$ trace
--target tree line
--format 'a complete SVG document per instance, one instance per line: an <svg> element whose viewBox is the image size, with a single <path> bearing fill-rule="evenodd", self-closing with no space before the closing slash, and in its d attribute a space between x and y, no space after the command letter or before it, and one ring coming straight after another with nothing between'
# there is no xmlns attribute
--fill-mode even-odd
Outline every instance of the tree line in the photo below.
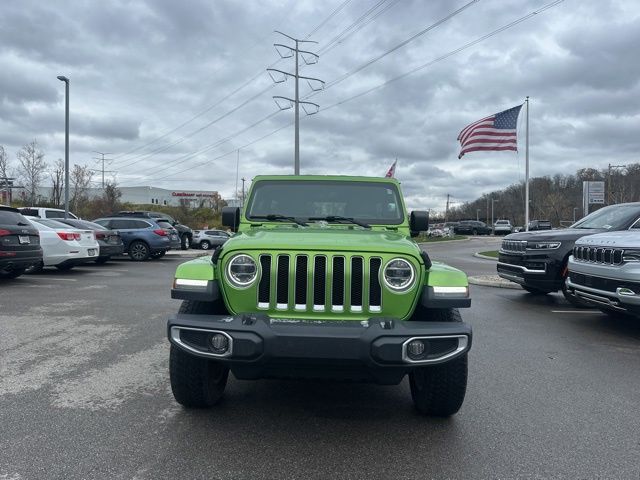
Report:
<svg viewBox="0 0 640 480"><path fill-rule="evenodd" d="M536 177L530 179L530 219L549 220L556 227L569 225L583 216L583 181L605 181L605 205L611 204L640 201L640 163L634 163L621 167L602 169L586 168L580 169L573 174ZM467 219L479 219L487 223L491 223L491 210L493 202L493 219L509 219L513 225L524 225L524 211L525 183L523 181L489 193L473 201L451 207L446 215L448 221L457 221ZM590 205L590 212L602 207L604 205Z"/></svg>

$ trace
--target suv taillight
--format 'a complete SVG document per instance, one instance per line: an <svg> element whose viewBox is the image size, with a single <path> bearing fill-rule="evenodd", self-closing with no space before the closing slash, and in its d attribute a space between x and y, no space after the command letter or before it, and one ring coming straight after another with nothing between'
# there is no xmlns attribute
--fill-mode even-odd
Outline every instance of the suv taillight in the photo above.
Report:
<svg viewBox="0 0 640 480"><path fill-rule="evenodd" d="M154 233L160 236L167 236L167 232L165 230L161 229L157 229L153 230Z"/></svg>
<svg viewBox="0 0 640 480"><path fill-rule="evenodd" d="M58 236L62 239L66 241L80 240L82 236L78 233L64 232L57 232Z"/></svg>
<svg viewBox="0 0 640 480"><path fill-rule="evenodd" d="M11 234L11 232L7 230L1 229L0 230L0 237L2 236L6 236Z"/></svg>

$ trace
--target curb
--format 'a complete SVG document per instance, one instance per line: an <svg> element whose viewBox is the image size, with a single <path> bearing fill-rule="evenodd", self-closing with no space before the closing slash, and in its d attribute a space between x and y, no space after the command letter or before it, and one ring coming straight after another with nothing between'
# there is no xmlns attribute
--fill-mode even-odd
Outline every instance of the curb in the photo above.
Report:
<svg viewBox="0 0 640 480"><path fill-rule="evenodd" d="M477 252L472 255L475 257L485 259L497 262L498 260L497 258L489 256L483 255L481 253Z"/></svg>
<svg viewBox="0 0 640 480"><path fill-rule="evenodd" d="M500 288L515 289L520 289L519 285L504 279L496 275L481 275L479 276L469 276L468 279L469 284L477 285L482 286L487 286Z"/></svg>
<svg viewBox="0 0 640 480"><path fill-rule="evenodd" d="M192 249L188 250L171 250L167 252L166 256L176 256L180 257L193 258L211 255L212 250L199 250Z"/></svg>

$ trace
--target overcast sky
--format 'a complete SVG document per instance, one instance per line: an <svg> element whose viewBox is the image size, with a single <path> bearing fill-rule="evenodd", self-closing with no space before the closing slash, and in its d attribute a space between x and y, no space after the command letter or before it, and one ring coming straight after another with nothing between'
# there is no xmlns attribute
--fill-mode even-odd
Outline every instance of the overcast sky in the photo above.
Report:
<svg viewBox="0 0 640 480"><path fill-rule="evenodd" d="M519 152L471 152L458 161L457 135L464 126L483 117L519 105L530 95L530 163L532 176L574 173L578 168L640 162L640 3L636 1L567 0L461 51L455 51L547 5L553 0L480 0L467 5L467 0L330 0L324 1L124 0L80 1L2 0L0 6L0 140L15 167L18 149L36 138L50 165L64 156L64 84L56 79L57 74L71 78L70 162L99 168L94 151L107 152L119 186L149 185L163 188L219 190L226 199L234 194L239 149L239 176L249 179L258 174L293 173L293 110L279 111L271 96L294 96L293 80L274 85L265 68L293 71L293 59L280 60L273 43L293 44L273 31L278 29L294 37L318 41L300 47L321 54L318 64L303 67L299 74L324 79L328 88L310 97L308 84L301 82L301 96L321 105L318 115L300 116L301 173L382 176L397 156L397 173L410 207L443 209L447 193L461 203L524 179L524 108L520 116ZM383 54L415 36L412 41L379 59Z"/></svg>

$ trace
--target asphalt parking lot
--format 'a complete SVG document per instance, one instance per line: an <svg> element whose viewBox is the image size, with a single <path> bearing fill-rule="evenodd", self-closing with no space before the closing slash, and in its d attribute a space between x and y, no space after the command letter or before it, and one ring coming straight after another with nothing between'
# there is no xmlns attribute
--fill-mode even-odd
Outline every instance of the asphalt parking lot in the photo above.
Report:
<svg viewBox="0 0 640 480"><path fill-rule="evenodd" d="M475 337L470 356L470 374L466 401L458 415L448 420L423 418L413 410L407 382L395 387L315 382L230 380L222 404L210 411L186 411L173 401L168 382L168 343L165 336L165 320L180 304L169 296L173 271L184 258L169 255L160 260L139 264L124 260L60 273L54 270L0 284L0 479L87 479L402 478L640 478L640 416L636 413L640 391L640 321L612 319L598 312L573 310L558 293L538 298L518 290L472 286L472 308L463 311L463 318L473 325ZM428 246L431 256L464 268L470 275L492 272L495 263L470 256L496 240L475 238L471 241Z"/></svg>

